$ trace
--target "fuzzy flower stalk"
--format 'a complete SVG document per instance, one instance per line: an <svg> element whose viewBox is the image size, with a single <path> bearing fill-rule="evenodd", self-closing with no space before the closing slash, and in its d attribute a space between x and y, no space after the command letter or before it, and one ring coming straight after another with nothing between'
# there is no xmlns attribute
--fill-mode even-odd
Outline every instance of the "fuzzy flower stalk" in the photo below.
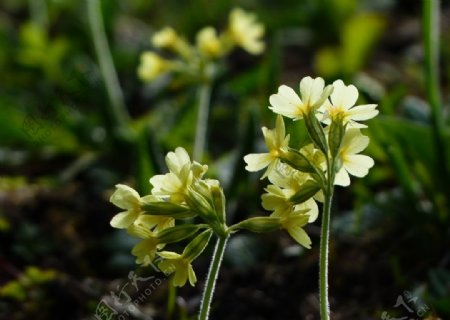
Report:
<svg viewBox="0 0 450 320"><path fill-rule="evenodd" d="M375 104L356 105L359 93L354 85L345 85L342 80L338 80L327 86L322 78L305 77L299 83L299 93L285 85L280 86L277 93L270 96L270 109L278 115L274 129L261 128L268 151L245 156L246 169L251 172L264 170L261 179L268 178L269 182L262 197L262 207L272 212L269 216L251 218L237 224L240 228L258 232L266 232L284 228L296 242L306 248L311 248L312 241L304 229L309 223L314 223L319 214L317 202L322 202L319 274L320 310L322 320L330 320L330 313L328 295L328 253L330 214L335 185L349 186L351 182L350 176L363 177L368 174L369 170L374 164L373 159L366 155L360 154L369 144L369 138L361 133L361 129L368 127L363 122L376 116L378 112ZM293 147L289 146L289 134L286 134L283 116L294 121L302 120L309 134L309 141L306 145Z"/></svg>
<svg viewBox="0 0 450 320"><path fill-rule="evenodd" d="M230 13L227 27L221 32L212 26L206 26L198 31L195 37L195 41L191 43L169 26L154 33L151 39L153 50L143 52L140 57L140 63L137 70L138 77L146 84L164 76L172 80L173 84L193 84L198 86L198 106L193 158L198 161L202 159L206 146L206 140L210 103L211 88L216 78L224 69L225 57L230 54L236 48L240 48L252 55L258 55L264 52L265 46L263 39L265 28L257 19L256 15L235 7Z"/></svg>

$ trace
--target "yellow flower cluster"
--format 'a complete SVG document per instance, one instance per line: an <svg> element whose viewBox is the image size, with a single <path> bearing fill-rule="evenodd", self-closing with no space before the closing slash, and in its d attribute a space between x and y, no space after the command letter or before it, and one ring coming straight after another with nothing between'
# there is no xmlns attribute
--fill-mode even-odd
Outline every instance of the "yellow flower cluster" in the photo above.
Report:
<svg viewBox="0 0 450 320"><path fill-rule="evenodd" d="M167 59L153 51L142 52L138 69L138 76L144 81L151 81L163 74L169 72L177 72L188 75L195 78L208 76L210 63L230 53L233 48L237 46L242 48L251 54L259 54L263 52L265 47L262 37L264 36L264 26L258 22L256 16L237 7L230 13L228 26L226 30L219 34L215 28L211 26L207 26L197 32L195 44L191 44L170 27L166 27L154 34L151 40L153 46L157 49L169 51L175 55L173 59Z"/></svg>
<svg viewBox="0 0 450 320"><path fill-rule="evenodd" d="M113 204L124 210L113 217L111 221L111 226L121 229L126 229L129 234L142 240L132 248L132 254L136 256L136 263L146 265L153 263L157 257L163 259L159 264L159 268L166 273L174 273L174 286L183 286L188 280L192 286L197 280L191 264L202 252L208 243L212 233L219 234L224 233L224 218L225 198L217 180L203 179L208 167L197 162L191 160L185 149L179 147L173 152L169 152L165 158L169 173L154 176L149 180L153 187L150 195L142 197L133 189L125 185L118 184L110 199ZM161 250L168 244L182 241L189 238L194 238L187 245L182 254ZM195 217L202 218L202 224L190 222Z"/></svg>
<svg viewBox="0 0 450 320"><path fill-rule="evenodd" d="M274 218L278 219L278 223L300 244L309 249L311 241L303 228L307 223L314 222L318 215L318 207L316 201L323 201L325 195L330 193L334 185L348 186L350 182L350 175L361 177L365 176L374 163L371 157L359 154L369 145L369 138L361 133L360 129L367 127L359 122L375 117L379 113L374 104L361 105L355 106L358 96L358 91L354 85L346 86L341 79L336 81L331 85L327 86L322 78L304 77L299 84L300 96L291 88L285 85L280 86L277 93L270 96L270 109L278 115L274 129L262 128L265 141L268 151L264 153L250 154L244 157L247 170L253 172L267 168L260 179L268 177L270 183L262 196L262 206L267 210L273 211L267 224L274 225ZM283 116L296 120L303 119L312 143L297 149L289 148L289 135L286 135ZM254 225L248 222L243 225L253 229L257 223L259 229L263 230L264 219L259 218L254 220Z"/></svg>

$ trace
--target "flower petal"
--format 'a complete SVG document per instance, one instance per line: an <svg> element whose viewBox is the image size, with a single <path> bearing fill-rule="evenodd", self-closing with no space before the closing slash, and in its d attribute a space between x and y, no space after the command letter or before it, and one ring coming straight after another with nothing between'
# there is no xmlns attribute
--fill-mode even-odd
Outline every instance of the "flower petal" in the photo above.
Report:
<svg viewBox="0 0 450 320"><path fill-rule="evenodd" d="M189 264L188 267L188 274L189 282L191 286L194 286L197 281L197 277L196 277L195 273L191 264Z"/></svg>
<svg viewBox="0 0 450 320"><path fill-rule="evenodd" d="M344 168L352 175L358 177L363 177L367 175L370 168L374 166L374 161L371 157L364 155L356 154L358 155L349 155L344 162Z"/></svg>
<svg viewBox="0 0 450 320"><path fill-rule="evenodd" d="M111 219L110 224L112 227L120 229L128 228L136 219L138 215L134 212L126 211L127 212L122 212L118 214L117 214Z"/></svg>
<svg viewBox="0 0 450 320"><path fill-rule="evenodd" d="M291 237L295 239L298 243L306 248L310 249L311 247L312 242L310 238L303 228L299 227L292 227L287 230Z"/></svg>
<svg viewBox="0 0 450 320"><path fill-rule="evenodd" d="M335 179L335 185L345 186L349 186L351 181L348 173L343 166L336 174Z"/></svg>
<svg viewBox="0 0 450 320"><path fill-rule="evenodd" d="M325 84L324 80L320 77L314 78L308 77L303 78L300 82L300 90L301 96L303 100L305 105L313 105L321 96L323 92Z"/></svg>
<svg viewBox="0 0 450 320"><path fill-rule="evenodd" d="M342 80L336 80L333 84L334 89L331 95L332 104L337 107L343 107L348 109L355 105L358 98L358 92L357 88L353 85L346 86Z"/></svg>
<svg viewBox="0 0 450 320"><path fill-rule="evenodd" d="M377 105L375 104L369 104L365 105L355 106L347 112L348 117L353 120L356 121L362 121L370 119L375 117L379 112L380 111L376 110Z"/></svg>
<svg viewBox="0 0 450 320"><path fill-rule="evenodd" d="M257 154L251 154L244 156L244 161L248 164L245 168L247 171L254 172L261 170L266 167L271 163L272 159L271 155L267 153L261 153Z"/></svg>
<svg viewBox="0 0 450 320"><path fill-rule="evenodd" d="M139 205L140 201L140 197L138 193L133 189L128 186L121 184L117 184L116 187L116 191L111 195L110 200L113 204L122 209L132 209Z"/></svg>

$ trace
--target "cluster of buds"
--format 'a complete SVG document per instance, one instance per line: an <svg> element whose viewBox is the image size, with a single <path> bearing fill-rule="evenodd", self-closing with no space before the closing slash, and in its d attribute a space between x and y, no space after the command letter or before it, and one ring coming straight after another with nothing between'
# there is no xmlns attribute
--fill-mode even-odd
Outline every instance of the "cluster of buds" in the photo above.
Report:
<svg viewBox="0 0 450 320"><path fill-rule="evenodd" d="M212 63L230 53L237 45L251 54L259 54L263 52L265 43L261 40L264 34L264 26L257 22L256 16L239 8L235 8L230 14L228 28L219 35L215 28L211 26L204 27L197 33L195 44L191 44L170 27L166 27L154 34L151 40L152 44L155 48L165 50L174 54L173 59L168 59L153 51L147 51L141 54L141 62L138 68L138 75L144 81L151 81L165 73L172 72L176 72L189 75L194 79L201 77L209 77L211 73L215 71Z"/></svg>
<svg viewBox="0 0 450 320"><path fill-rule="evenodd" d="M277 93L270 96L270 109L278 115L274 129L261 128L263 133L268 152L264 153L250 154L244 157L247 171L255 172L266 169L261 179L267 177L270 183L262 196L262 208L273 212L269 217L254 217L239 223L236 227L257 232L264 232L284 228L298 243L307 248L311 247L311 240L303 228L307 224L317 220L319 210L316 201L323 202L324 197L332 195L334 185L348 186L350 182L350 175L361 177L365 176L374 163L372 158L359 154L368 146L369 138L361 133L361 129L367 127L359 122L375 117L378 113L375 103L355 106L358 96L358 91L354 85L346 86L341 79L326 87L323 78L305 77L300 82L300 96L291 88L284 85L280 86ZM290 135L286 133L283 116L295 120L303 119L311 142L295 148L289 146Z"/></svg>
<svg viewBox="0 0 450 320"><path fill-rule="evenodd" d="M196 278L191 262L196 259L204 250L213 234L222 237L227 236L227 228L225 224L225 198L222 189L217 180L202 178L209 167L191 160L185 149L179 147L173 152L169 152L165 158L169 173L154 176L149 180L153 187L150 195L141 197L138 192L128 186L119 184L109 200L124 211L114 216L111 221L111 226L121 229L126 229L130 235L142 239L132 248L132 253L136 258L136 263L145 266L159 260L159 268L165 273L174 273L173 282L174 286L183 286L189 280L191 286L195 284ZM163 251L166 245L182 241L192 239L186 246L181 254L170 251Z"/></svg>

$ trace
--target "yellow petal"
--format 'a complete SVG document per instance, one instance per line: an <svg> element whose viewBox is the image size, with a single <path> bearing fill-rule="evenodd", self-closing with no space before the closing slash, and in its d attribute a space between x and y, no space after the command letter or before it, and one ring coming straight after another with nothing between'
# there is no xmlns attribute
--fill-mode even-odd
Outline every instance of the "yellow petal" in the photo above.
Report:
<svg viewBox="0 0 450 320"><path fill-rule="evenodd" d="M116 191L111 195L110 200L113 204L122 209L134 209L140 202L140 197L138 193L133 189L128 186L121 184L117 184L116 187Z"/></svg>
<svg viewBox="0 0 450 320"><path fill-rule="evenodd" d="M254 172L261 170L266 167L271 163L272 159L271 155L267 153L261 153L257 154L251 154L244 156L244 161L248 164L245 168L247 171Z"/></svg>
<svg viewBox="0 0 450 320"><path fill-rule="evenodd" d="M376 110L377 105L375 104L370 104L366 105L362 105L354 107L347 112L348 117L355 121L362 121L370 119L375 117L379 112L380 111Z"/></svg>
<svg viewBox="0 0 450 320"><path fill-rule="evenodd" d="M333 105L338 107L342 107L348 109L355 105L358 98L358 92L357 88L353 85L346 86L342 80L336 80L333 84L334 90L330 97Z"/></svg>
<svg viewBox="0 0 450 320"><path fill-rule="evenodd" d="M295 239L298 243L306 248L310 249L311 247L312 242L310 238L303 228L299 227L292 227L287 230L291 237Z"/></svg>
<svg viewBox="0 0 450 320"><path fill-rule="evenodd" d="M300 82L300 91L302 98L303 102L308 105L311 106L320 98L324 89L324 87L325 83L323 79L319 77L315 78L312 78L308 76L308 77L303 78Z"/></svg>
<svg viewBox="0 0 450 320"><path fill-rule="evenodd" d="M338 172L335 177L335 185L346 186L350 185L350 178L348 173L343 166Z"/></svg>
<svg viewBox="0 0 450 320"><path fill-rule="evenodd" d="M344 163L344 168L352 175L358 177L363 177L368 174L369 168L373 167L374 163L373 159L368 156L364 155L358 155L360 154L356 155L351 155L347 156L346 160Z"/></svg>
<svg viewBox="0 0 450 320"><path fill-rule="evenodd" d="M110 224L112 227L120 229L128 228L136 219L138 215L138 213L127 211L126 212L122 212L116 215L111 219Z"/></svg>
<svg viewBox="0 0 450 320"><path fill-rule="evenodd" d="M189 264L188 267L188 274L189 282L191 286L194 286L197 281L197 277L196 277L195 273L191 264Z"/></svg>

